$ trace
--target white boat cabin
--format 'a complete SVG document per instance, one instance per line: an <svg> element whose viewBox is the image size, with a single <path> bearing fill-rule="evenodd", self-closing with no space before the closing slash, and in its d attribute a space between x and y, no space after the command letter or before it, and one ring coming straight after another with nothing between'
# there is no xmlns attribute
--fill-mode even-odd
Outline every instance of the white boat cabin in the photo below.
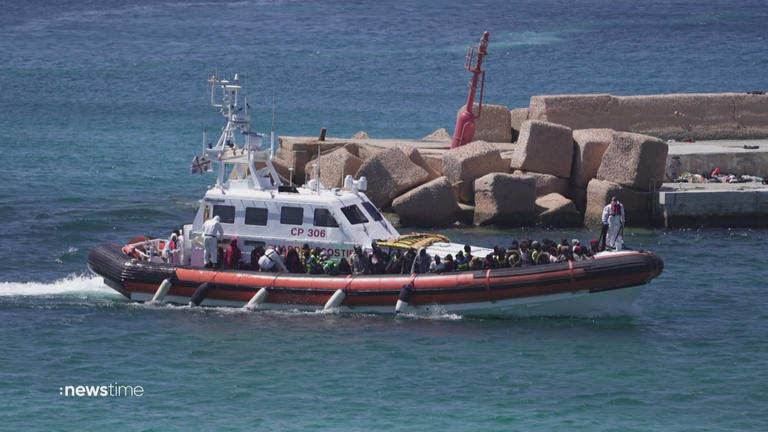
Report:
<svg viewBox="0 0 768 432"><path fill-rule="evenodd" d="M347 190L340 189L328 190L317 184L315 189L271 185L267 188L255 187L248 179L228 180L222 187L215 187L207 192L193 223L184 227L185 244L184 256L191 258L185 263L195 266L203 266L202 226L205 221L215 216L220 217L226 243L233 237L237 237L244 256L261 244L264 248L279 246L300 247L306 243L312 248L319 247L331 258L346 257L351 254L355 245L360 245L367 249L373 240L387 240L399 237L399 233L357 187Z"/></svg>
<svg viewBox="0 0 768 432"><path fill-rule="evenodd" d="M224 232L224 244L237 237L245 259L252 250L260 245L266 248L275 246L300 247L304 244L323 249L331 257L349 256L356 244L369 249L373 240L390 240L399 237L399 233L361 191L367 187L367 179L354 180L350 175L344 180L344 189L327 190L318 180L311 180L303 187L284 186L272 165L272 152L261 149L263 134L250 132L250 107L246 101L243 107L238 106L238 94L242 89L236 75L233 83L214 76L210 79L212 105L219 109L228 122L217 142L206 144L207 136L203 137L203 155L194 158L191 172L201 174L213 171L212 165L217 165L217 182L207 192L193 223L184 227L183 264L203 266L202 224L208 219L219 215ZM218 85L222 89L221 103L215 103L215 90ZM232 174L226 179L227 165L232 166Z"/></svg>

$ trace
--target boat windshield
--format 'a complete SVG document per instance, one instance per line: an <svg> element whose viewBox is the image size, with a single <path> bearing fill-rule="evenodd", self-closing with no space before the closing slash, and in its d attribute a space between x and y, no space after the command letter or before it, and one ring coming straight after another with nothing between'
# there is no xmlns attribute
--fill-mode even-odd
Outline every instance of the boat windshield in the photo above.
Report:
<svg viewBox="0 0 768 432"><path fill-rule="evenodd" d="M362 212L358 206L353 204L349 206L340 208L342 212L352 225L368 222L368 220Z"/></svg>
<svg viewBox="0 0 768 432"><path fill-rule="evenodd" d="M382 221L383 217L381 214L372 203L366 201L362 203L363 206L375 222Z"/></svg>
<svg viewBox="0 0 768 432"><path fill-rule="evenodd" d="M338 227L338 224L336 220L332 215L328 209L324 209L320 208L314 210L314 217L313 224L314 226L331 227Z"/></svg>

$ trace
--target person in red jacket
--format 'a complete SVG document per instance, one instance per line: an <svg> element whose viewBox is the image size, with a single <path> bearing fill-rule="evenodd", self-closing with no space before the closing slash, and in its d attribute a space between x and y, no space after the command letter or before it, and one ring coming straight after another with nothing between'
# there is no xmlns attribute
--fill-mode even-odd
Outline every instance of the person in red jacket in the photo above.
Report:
<svg viewBox="0 0 768 432"><path fill-rule="evenodd" d="M233 269L239 267L242 256L241 250L239 248L237 242L237 238L233 237L226 251L224 266L225 269Z"/></svg>

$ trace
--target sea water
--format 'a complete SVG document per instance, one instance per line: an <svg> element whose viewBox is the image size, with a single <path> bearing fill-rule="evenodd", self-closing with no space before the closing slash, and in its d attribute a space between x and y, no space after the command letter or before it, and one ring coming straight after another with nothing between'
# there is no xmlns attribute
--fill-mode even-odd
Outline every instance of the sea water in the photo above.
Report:
<svg viewBox="0 0 768 432"><path fill-rule="evenodd" d="M8 430L381 430L764 430L768 428L768 330L766 230L733 229L651 230L627 227L627 246L657 251L665 261L665 273L648 285L631 309L589 316L512 319L470 319L443 313L400 316L286 312L264 312L130 303L87 271L86 256L98 242L124 243L139 234L163 237L193 218L198 201L213 177L189 175L188 165L201 146L203 130L216 137L222 122L210 105L204 81L212 70L230 78L238 72L254 109L254 130L267 133L274 127L276 134L312 136L327 126L329 136L348 137L362 129L375 138L421 138L442 127L452 132L457 109L465 102L469 73L462 68L466 51L487 30L491 33L484 100L489 103L525 108L531 95L580 93L643 94L767 90L765 43L768 6L764 1L719 1L457 2L156 1L86 2L32 0L4 3L0 9L0 140L4 161L0 174L0 428ZM459 242L491 246L526 237L591 240L597 232L458 227L438 231ZM135 392L132 396L72 396L76 388L112 386Z"/></svg>

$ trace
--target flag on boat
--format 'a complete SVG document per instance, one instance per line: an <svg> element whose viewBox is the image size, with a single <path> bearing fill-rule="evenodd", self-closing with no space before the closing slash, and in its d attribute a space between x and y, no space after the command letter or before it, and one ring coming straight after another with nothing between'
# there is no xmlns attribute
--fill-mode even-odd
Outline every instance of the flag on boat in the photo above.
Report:
<svg viewBox="0 0 768 432"><path fill-rule="evenodd" d="M212 161L208 157L204 156L195 156L190 167L191 174L201 174L213 171L212 170Z"/></svg>

